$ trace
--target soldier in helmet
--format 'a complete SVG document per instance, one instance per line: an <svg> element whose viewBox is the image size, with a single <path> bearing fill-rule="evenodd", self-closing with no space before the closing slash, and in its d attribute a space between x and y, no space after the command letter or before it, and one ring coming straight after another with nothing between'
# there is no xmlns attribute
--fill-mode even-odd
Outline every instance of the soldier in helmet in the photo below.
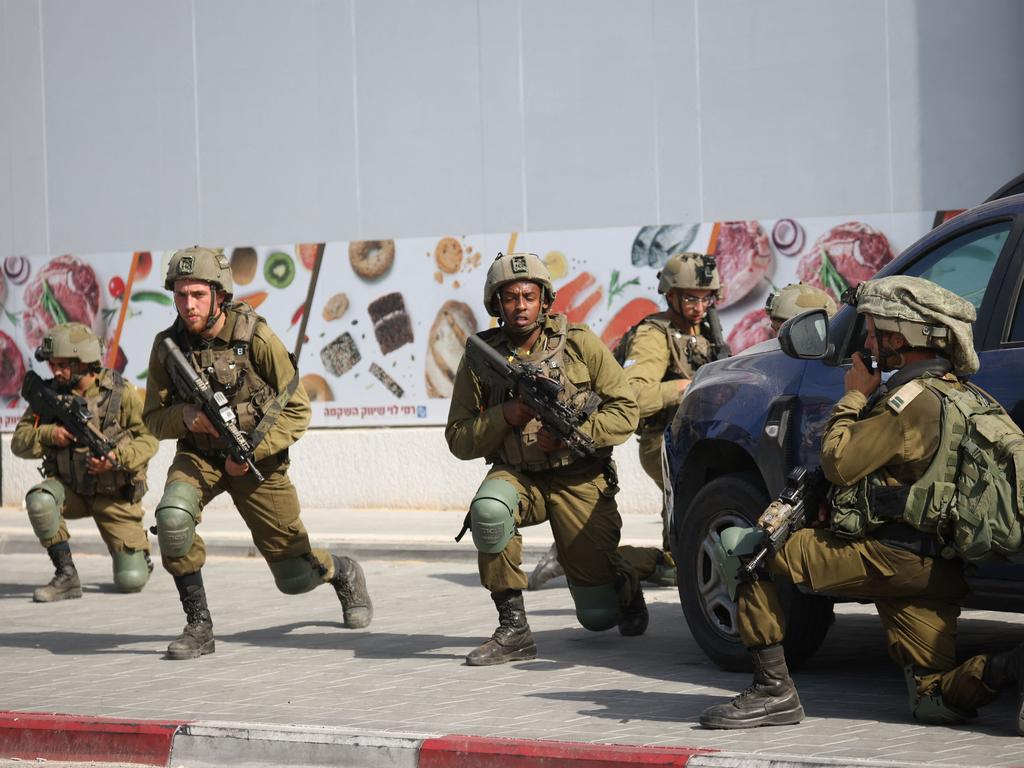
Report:
<svg viewBox="0 0 1024 768"><path fill-rule="evenodd" d="M805 714L783 655L784 610L772 579L781 578L809 591L874 602L885 629L889 655L904 668L913 716L924 723L949 724L974 716L976 708L993 700L1001 687L1024 683L1024 648L993 656L979 655L957 664L956 623L967 588L962 560L953 556L936 534L940 504L932 502L937 480L955 463L959 442L952 442L942 431L947 411L974 401L987 412L999 411L985 393L964 384L964 378L979 369L970 329L976 312L970 303L922 277L894 276L867 281L856 292L855 304L866 325L866 348L880 365L874 371L857 352L844 380L846 392L833 408L822 439L822 470L830 483L828 527L805 527L792 535L777 554L768 556L768 574L754 581L742 581L737 588L738 630L754 661L754 683L729 702L706 709L699 721L709 728L742 728L799 723ZM727 584L739 574L738 560L722 548L717 559ZM760 529L726 529L721 538L731 541L734 530L743 535ZM893 372L883 385L881 371Z"/></svg>
<svg viewBox="0 0 1024 768"><path fill-rule="evenodd" d="M163 564L173 576L188 621L181 635L170 643L166 654L173 659L187 659L214 652L214 635L201 570L206 558L203 541L196 531L204 507L218 494L227 492L252 533L254 543L266 560L279 590L287 594L305 593L326 582L338 593L346 628L365 628L372 620L372 606L361 567L355 560L312 548L301 518L296 490L288 477L288 449L304 432L311 416L311 404L300 382L293 358L267 324L244 303L231 303L232 281L228 260L222 250L196 246L175 252L168 265L164 288L173 292L177 316L174 324L154 339L143 418L158 439L178 439L177 449L155 514ZM238 426L255 445L254 462L265 479L261 484L245 465L232 459L213 425L199 407L183 400L174 388L166 368L161 340L170 336L195 368L236 413Z"/></svg>
<svg viewBox="0 0 1024 768"><path fill-rule="evenodd" d="M809 284L800 282L788 284L780 290L770 293L766 303L765 310L769 318L773 332L777 335L782 324L787 320L811 309L824 309L830 318L837 312L837 305L830 295L825 291Z"/></svg>
<svg viewBox="0 0 1024 768"><path fill-rule="evenodd" d="M71 432L60 423L44 423L30 406L18 423L12 439L12 453L24 459L42 458L45 480L28 490L25 501L33 530L48 553L56 571L51 582L34 590L33 599L38 603L83 597L80 582L72 557L66 520L92 517L112 557L114 582L122 592L138 592L145 586L153 567L149 555L150 547L144 527L141 500L146 490L146 467L159 446L142 421L142 402L137 390L116 371L101 367L101 342L83 323L71 322L49 328L35 357L48 363L55 377L45 383L62 396L72 395L83 399L90 414L92 426L116 447L106 458L96 458L86 446L77 445Z"/></svg>
<svg viewBox="0 0 1024 768"><path fill-rule="evenodd" d="M598 453L593 458L577 459L559 439L543 428L534 411L520 399L510 397L505 386L464 356L457 372L445 436L452 454L463 460L484 457L492 466L470 505L470 517L482 585L490 592L500 620L492 636L465 658L468 665L488 665L536 657L537 649L526 618L522 592L528 581L521 568L522 541L517 528L549 522L581 625L596 632L617 626L623 635L642 635L649 617L636 572L618 552L621 522L614 497L618 488L611 456L612 447L623 442L636 427L637 408L613 355L586 326L570 324L563 315L548 314L555 295L547 268L534 253L499 254L487 272L483 304L500 325L479 335L507 359L535 365L562 385L561 397L571 407L595 392L601 402L580 427L593 440ZM484 527L501 535L484 537Z"/></svg>

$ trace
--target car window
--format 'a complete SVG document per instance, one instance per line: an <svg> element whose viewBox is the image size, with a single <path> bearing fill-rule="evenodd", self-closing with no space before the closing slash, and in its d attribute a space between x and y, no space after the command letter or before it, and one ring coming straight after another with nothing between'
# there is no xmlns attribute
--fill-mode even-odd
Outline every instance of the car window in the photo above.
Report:
<svg viewBox="0 0 1024 768"><path fill-rule="evenodd" d="M1012 221L1001 221L973 230L945 243L912 264L905 270L904 274L928 279L970 301L976 309L980 309L991 274L1012 227Z"/></svg>

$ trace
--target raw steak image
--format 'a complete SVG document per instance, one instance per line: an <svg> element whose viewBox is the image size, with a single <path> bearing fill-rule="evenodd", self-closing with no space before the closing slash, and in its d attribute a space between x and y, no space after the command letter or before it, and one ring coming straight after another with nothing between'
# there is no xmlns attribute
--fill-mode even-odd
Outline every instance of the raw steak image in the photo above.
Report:
<svg viewBox="0 0 1024 768"><path fill-rule="evenodd" d="M0 396L8 397L18 395L26 372L24 361L20 350L14 340L4 332L0 331Z"/></svg>
<svg viewBox="0 0 1024 768"><path fill-rule="evenodd" d="M91 266L70 255L63 255L53 259L36 275L26 287L23 298L26 308L23 315L25 337L31 350L36 348L49 328L59 323L77 321L94 330L94 321L99 310L100 290L96 276Z"/></svg>
<svg viewBox="0 0 1024 768"><path fill-rule="evenodd" d="M837 225L816 240L810 248L801 256L797 271L800 280L826 290L838 301L845 289L871 278L876 272L894 257L885 235L866 224L854 221Z"/></svg>
<svg viewBox="0 0 1024 768"><path fill-rule="evenodd" d="M733 353L736 354L750 347L774 337L769 318L764 308L758 308L748 313L736 323L729 333L727 341Z"/></svg>
<svg viewBox="0 0 1024 768"><path fill-rule="evenodd" d="M744 221L721 222L717 242L714 246L722 288L722 296L718 306L723 308L734 304L755 288L768 273L774 262L768 238L756 220Z"/></svg>

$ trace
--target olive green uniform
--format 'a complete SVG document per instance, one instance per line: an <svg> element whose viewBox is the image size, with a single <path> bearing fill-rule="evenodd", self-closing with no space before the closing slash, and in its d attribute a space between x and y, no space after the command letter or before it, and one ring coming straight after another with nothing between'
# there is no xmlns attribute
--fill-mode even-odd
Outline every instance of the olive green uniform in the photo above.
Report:
<svg viewBox="0 0 1024 768"><path fill-rule="evenodd" d="M673 324L667 311L649 317L638 326L627 350L624 365L626 380L640 408L640 422L638 431L640 464L664 495L665 488L661 458L664 433L682 399L679 382L685 379L691 379L700 365L713 359L713 349L710 340L700 333L700 327L695 327L691 333L684 332ZM654 572L658 553L648 548L630 548L625 553L641 572L641 577L645 579ZM663 524L663 552L672 564L667 517Z"/></svg>
<svg viewBox="0 0 1024 768"><path fill-rule="evenodd" d="M23 415L12 437L11 448L14 455L26 459L44 458L44 474L59 480L64 489L65 499L58 531L53 537L40 541L46 548L71 539L65 520L92 517L110 554L126 551L149 552L150 547L144 526L141 500L145 490L145 472L149 461L157 451L158 441L147 429L142 418L142 402L137 389L124 381L116 424L125 435L116 445L114 453L124 472L113 470L103 481L103 492L91 492L96 486L96 481L83 475L86 458L91 455L88 448L74 445L63 449L52 440L58 424L41 424L30 406ZM103 370L87 391L81 394L87 401L105 403L110 391L100 386L114 374ZM93 411L94 426L101 427L97 415ZM82 478L78 483L73 480L76 475Z"/></svg>
<svg viewBox="0 0 1024 768"><path fill-rule="evenodd" d="M923 668L932 672L918 677L918 694L941 692L944 702L968 712L994 699L996 693L981 681L988 656L975 656L957 667L955 651L956 621L967 589L961 561L937 557L935 538L903 523L890 523L861 538L851 538L832 531L804 528L793 535L778 554L769 559L770 574L814 591L847 598L873 600L886 631L889 655L902 666ZM861 416L869 401L859 390L848 391L833 408L822 442L822 466L829 481L839 487L849 487L876 472L888 487L907 486L922 477L940 446L941 403L935 394L896 374L890 381L890 388ZM757 649L783 642L783 612L775 586L765 579L740 585L738 627L746 647ZM957 381L947 373L947 381Z"/></svg>
<svg viewBox="0 0 1024 768"><path fill-rule="evenodd" d="M457 371L445 436L452 454L463 460L485 457L493 464L486 479L504 479L520 494L515 519L516 528L550 522L560 561L571 583L581 586L616 585L622 607L627 606L640 583L636 571L617 551L622 523L614 497L618 487L609 483L614 471L610 456L612 446L622 443L635 428L639 412L619 366L605 345L584 325L568 325L561 365L566 379L579 392L595 391L602 399L599 407L580 427L593 440L598 453L594 458L574 459L565 450L552 455L551 462L560 467L509 462L509 444L519 443L537 424L535 419L523 428L511 427L503 417L500 392L491 391L487 381L464 358ZM493 593L527 589L528 578L521 569L522 539L517 530L501 553L477 553L481 584ZM548 316L531 354L543 349L565 328L563 316ZM502 328L487 337L488 343L509 359L515 357L517 351Z"/></svg>
<svg viewBox="0 0 1024 768"><path fill-rule="evenodd" d="M254 544L269 564L300 557L308 559L327 583L334 575L334 564L328 551L310 548L309 538L301 520L297 493L288 476L288 448L303 435L311 417L310 401L302 386L298 385L267 433L255 448L254 462L266 479L260 484L250 472L238 477L229 476L224 468L225 459L215 451L200 447L203 439L188 430L182 420L186 404L177 394L158 352L161 341L168 336L180 341L183 334L179 320L176 325L156 336L151 356L144 414L145 422L158 439L178 439L177 452L168 473L167 483L184 482L198 489L200 510L221 492L227 492L252 534ZM260 317L248 347L248 358L254 372L277 393L286 391L296 373L291 357L276 335ZM233 333L241 311L236 304L225 306L226 321L220 332L207 343L193 336L187 338L197 359L201 359L203 348L219 352L232 349ZM172 575L183 576L200 570L205 562L205 546L197 531L188 554L180 557L162 556L164 566Z"/></svg>

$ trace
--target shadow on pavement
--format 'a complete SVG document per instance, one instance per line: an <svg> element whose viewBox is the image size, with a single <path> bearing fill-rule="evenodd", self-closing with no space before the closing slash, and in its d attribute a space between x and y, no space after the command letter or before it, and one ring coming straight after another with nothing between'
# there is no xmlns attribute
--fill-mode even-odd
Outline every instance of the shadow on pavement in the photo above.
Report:
<svg viewBox="0 0 1024 768"><path fill-rule="evenodd" d="M36 585L14 584L2 583L0 586L0 599L10 599L27 597L30 599Z"/></svg>
<svg viewBox="0 0 1024 768"><path fill-rule="evenodd" d="M27 648L40 648L56 655L109 654L127 654L153 656L154 648L127 648L122 646L144 643L152 643L163 648L168 641L168 637L164 635L105 634L59 631L0 633L0 647Z"/></svg>

